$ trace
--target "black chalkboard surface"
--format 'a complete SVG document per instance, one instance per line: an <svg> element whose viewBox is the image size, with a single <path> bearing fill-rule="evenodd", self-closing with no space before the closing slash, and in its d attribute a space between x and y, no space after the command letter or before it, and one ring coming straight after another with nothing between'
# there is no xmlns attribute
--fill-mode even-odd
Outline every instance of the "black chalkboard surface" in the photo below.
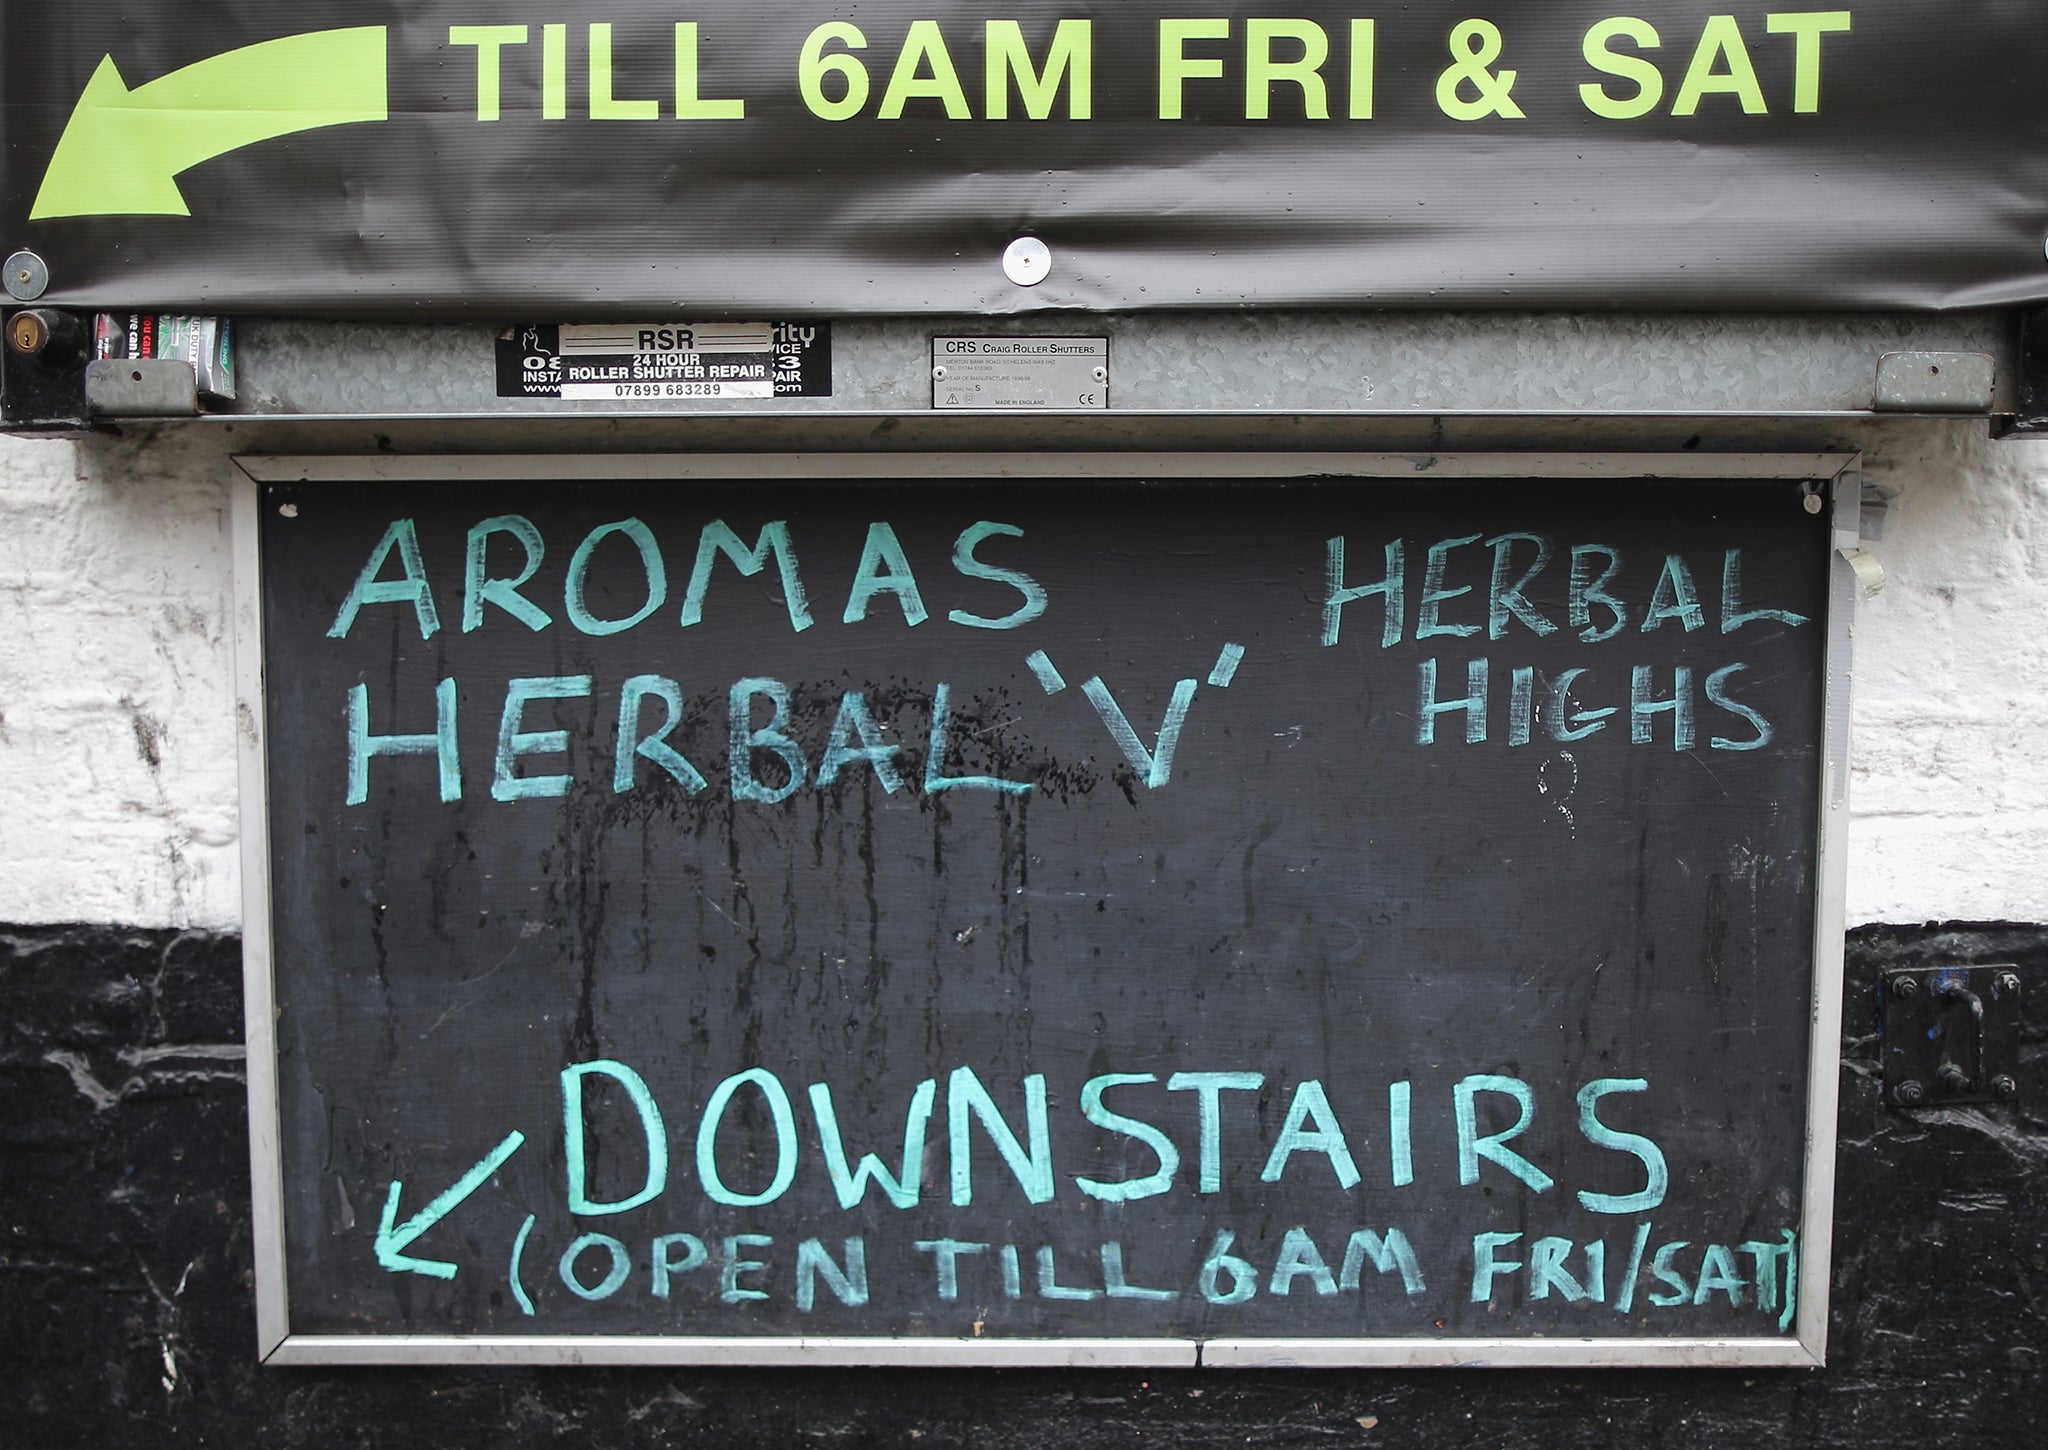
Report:
<svg viewBox="0 0 2048 1450"><path fill-rule="evenodd" d="M1797 482L1574 483L1304 482L264 485L260 501L281 1183L291 1330L318 1335L1085 1338L1748 1338L1790 1335L1802 1220L1829 538Z"/></svg>

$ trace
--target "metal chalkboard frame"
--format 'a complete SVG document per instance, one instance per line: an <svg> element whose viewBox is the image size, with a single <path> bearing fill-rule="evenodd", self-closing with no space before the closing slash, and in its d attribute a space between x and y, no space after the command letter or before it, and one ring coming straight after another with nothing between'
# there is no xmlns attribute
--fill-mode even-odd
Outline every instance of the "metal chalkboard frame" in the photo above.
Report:
<svg viewBox="0 0 2048 1450"><path fill-rule="evenodd" d="M1127 453L639 455L245 456L234 459L231 507L246 1030L259 1360L273 1365L468 1364L1282 1367L1566 1366L1818 1367L1825 1359L1833 1210L1848 807L1849 654L1856 581L1847 557L1859 547L1860 457L1852 453ZM1811 1012L1796 1310L1793 1335L1776 1337L1143 1338L1139 1337L986 1338L849 1336L431 1335L318 1335L292 1332L288 1307L274 982L259 510L260 486L270 483L529 481L798 481L821 478L970 483L1007 479L1412 479L1422 472L1447 488L1482 479L1639 480L1651 488L1712 479L1812 481L1832 508L1816 865Z"/></svg>

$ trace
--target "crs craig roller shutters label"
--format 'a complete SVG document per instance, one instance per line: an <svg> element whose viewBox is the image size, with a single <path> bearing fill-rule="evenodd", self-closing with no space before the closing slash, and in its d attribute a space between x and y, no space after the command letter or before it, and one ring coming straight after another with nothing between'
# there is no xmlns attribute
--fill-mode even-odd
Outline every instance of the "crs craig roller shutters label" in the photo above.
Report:
<svg viewBox="0 0 2048 1450"><path fill-rule="evenodd" d="M51 303L80 307L585 320L1212 306L1924 308L2007 305L2048 299L2047 9L2037 0L1732 3L1726 0L1297 4L1271 16L1198 0L1108 6L1072 0L682 7L616 0L602 16L551 4L115 3L64 11L14 0L4 7L4 239L48 261ZM1009 283L998 257L1022 233L1045 240L1053 265L1035 288Z"/></svg>

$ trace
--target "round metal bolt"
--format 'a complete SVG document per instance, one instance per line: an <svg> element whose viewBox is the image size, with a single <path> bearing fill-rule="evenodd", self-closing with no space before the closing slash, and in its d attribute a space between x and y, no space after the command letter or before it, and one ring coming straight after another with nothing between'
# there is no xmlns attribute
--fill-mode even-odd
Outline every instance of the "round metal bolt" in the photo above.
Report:
<svg viewBox="0 0 2048 1450"><path fill-rule="evenodd" d="M1920 990L1917 978L1906 976L1892 979L1891 988L1893 995L1901 999L1908 1000L1915 998Z"/></svg>
<svg viewBox="0 0 2048 1450"><path fill-rule="evenodd" d="M1098 366L1092 370L1092 375L1094 380L1099 383L1106 382L1108 377L1108 371L1106 367Z"/></svg>
<svg viewBox="0 0 2048 1450"><path fill-rule="evenodd" d="M48 287L49 275L45 262L35 252L20 250L9 256L4 266L4 282L7 293L18 301L33 301L41 297Z"/></svg>
<svg viewBox="0 0 2048 1450"><path fill-rule="evenodd" d="M1990 1089L1999 1100L2010 1101L2016 1097L2017 1085L2014 1079L2009 1075L2001 1074L1991 1078Z"/></svg>
<svg viewBox="0 0 2048 1450"><path fill-rule="evenodd" d="M2021 989L2020 978L2014 973L2007 972L1999 974L1995 979L1994 986L1999 995L2013 995L2019 993Z"/></svg>
<svg viewBox="0 0 2048 1450"><path fill-rule="evenodd" d="M1043 241L1035 237L1025 236L1013 240L1005 250L1002 260L1003 270L1010 281L1019 286L1034 286L1044 281L1049 274L1052 261L1050 250Z"/></svg>
<svg viewBox="0 0 2048 1450"><path fill-rule="evenodd" d="M1817 493L1808 493L1804 495L1802 506L1809 515L1816 515L1820 513L1824 505L1821 496Z"/></svg>
<svg viewBox="0 0 2048 1450"><path fill-rule="evenodd" d="M1909 1107L1917 1105L1922 1101L1924 1091L1920 1082L1908 1080L1898 1084L1893 1091L1894 1101L1900 1105Z"/></svg>
<svg viewBox="0 0 2048 1450"><path fill-rule="evenodd" d="M932 369L932 377L934 381L943 381L947 375L948 369L943 365L935 365Z"/></svg>

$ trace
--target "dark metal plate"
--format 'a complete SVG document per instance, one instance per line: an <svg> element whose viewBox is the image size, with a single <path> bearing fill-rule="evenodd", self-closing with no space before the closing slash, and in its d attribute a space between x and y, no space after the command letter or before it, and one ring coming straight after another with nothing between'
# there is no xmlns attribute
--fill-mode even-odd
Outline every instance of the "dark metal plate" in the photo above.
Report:
<svg viewBox="0 0 2048 1450"><path fill-rule="evenodd" d="M2022 981L2014 965L2004 964L1887 971L1883 976L1882 1032L1885 1097L1890 1104L1906 1108L2014 1100L2016 1094Z"/></svg>

